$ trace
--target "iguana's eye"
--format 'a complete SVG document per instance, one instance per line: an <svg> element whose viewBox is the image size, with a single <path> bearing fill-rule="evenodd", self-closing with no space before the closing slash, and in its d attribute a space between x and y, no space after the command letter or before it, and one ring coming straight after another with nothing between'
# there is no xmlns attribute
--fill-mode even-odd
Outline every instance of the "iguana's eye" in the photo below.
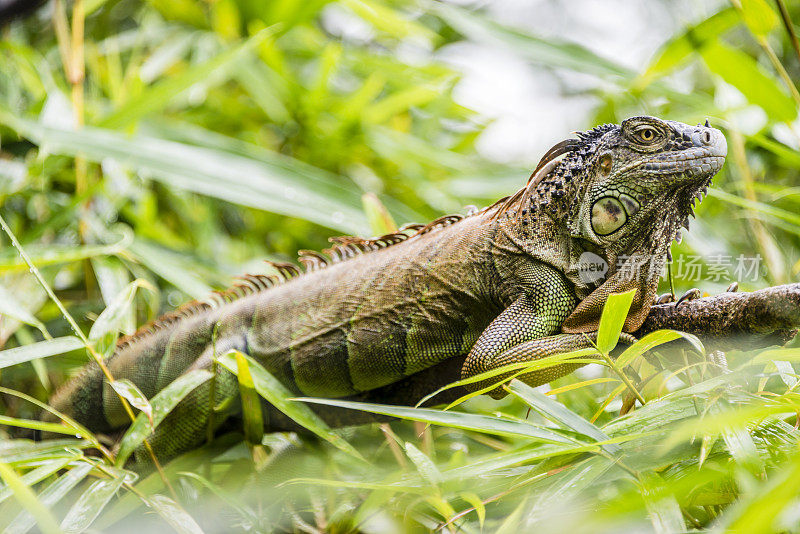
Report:
<svg viewBox="0 0 800 534"><path fill-rule="evenodd" d="M646 143L650 143L654 141L657 135L656 130L650 127L643 127L634 132L638 139Z"/></svg>

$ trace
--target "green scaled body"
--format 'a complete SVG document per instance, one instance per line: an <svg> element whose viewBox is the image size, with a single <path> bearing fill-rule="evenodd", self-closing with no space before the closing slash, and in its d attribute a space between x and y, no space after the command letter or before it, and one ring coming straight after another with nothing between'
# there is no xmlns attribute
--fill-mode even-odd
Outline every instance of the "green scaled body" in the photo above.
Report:
<svg viewBox="0 0 800 534"><path fill-rule="evenodd" d="M586 333L594 332L607 295L634 287L639 291L625 329L632 332L641 324L655 293L659 272L670 243L689 214L695 194L704 190L725 159L725 142L718 130L644 117L598 128L558 145L545 156L526 187L517 194L468 217L452 216L376 239L340 238L326 256L310 252L301 257L307 272L281 264L282 280L250 275L238 286L203 303L194 303L122 340L107 365L113 378L131 380L149 399L189 369L213 369L214 356L235 349L251 356L292 391L307 396L344 397L372 394L371 401L395 402L407 380L458 359L461 376L468 377L504 365L588 346ZM237 382L233 375L218 368L216 378L197 388L169 414L150 441L159 457L167 458L201 444L205 438L211 416L211 386L215 387L214 400L231 399L211 419L216 428L238 417ZM95 363L56 393L50 404L95 432L112 432L130 424L120 400ZM587 252L609 265L605 278L587 280L580 270ZM566 365L524 376L530 384L543 384L576 368ZM650 266L630 275L624 263L640 254ZM402 400L413 404L420 396L417 390ZM282 426L271 417L267 426L274 430ZM334 423L348 424L347 416Z"/></svg>

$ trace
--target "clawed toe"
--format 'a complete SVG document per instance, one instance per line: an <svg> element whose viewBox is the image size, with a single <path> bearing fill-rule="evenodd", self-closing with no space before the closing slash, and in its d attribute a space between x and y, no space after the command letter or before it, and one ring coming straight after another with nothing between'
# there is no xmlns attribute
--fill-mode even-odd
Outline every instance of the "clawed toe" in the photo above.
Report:
<svg viewBox="0 0 800 534"><path fill-rule="evenodd" d="M654 302L655 305L665 304L670 303L675 301L675 297L674 294L670 293L666 293L659 296L657 296Z"/></svg>
<svg viewBox="0 0 800 534"><path fill-rule="evenodd" d="M688 290L684 295L679 298L675 305L676 307L685 301L689 301L699 299L702 295L700 290L696 288L691 288L693 289Z"/></svg>

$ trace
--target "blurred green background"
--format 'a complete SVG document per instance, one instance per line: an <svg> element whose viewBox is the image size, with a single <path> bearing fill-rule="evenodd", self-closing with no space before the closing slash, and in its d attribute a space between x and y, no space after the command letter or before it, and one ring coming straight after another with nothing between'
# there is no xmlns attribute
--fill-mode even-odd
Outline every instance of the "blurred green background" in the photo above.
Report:
<svg viewBox="0 0 800 534"><path fill-rule="evenodd" d="M800 124L798 120L800 57L791 20L800 21L800 2L786 0L605 2L562 0L471 2L364 0L51 0L35 13L0 27L0 213L42 275L86 333L105 309L106 329L89 336L99 352L109 352L115 337L176 306L230 285L236 274L270 271L262 259L293 260L297 249L324 249L330 235L377 235L386 229L385 208L396 223L424 222L472 204L482 207L520 188L546 148L577 131L643 114L692 123L708 120L728 137L729 158L682 243L673 245L675 290L696 286L713 295L735 280L746 290L799 280L800 263ZM521 438L399 423L344 432L382 472L342 459L335 449L293 436L268 436L269 468L255 472L246 449L235 440L171 469L175 493L148 506L159 513L142 519L151 528L271 531L515 531L554 521L576 531L711 529L733 524L770 531L796 527L800 461L794 454L794 369L771 361L742 391L708 385L685 368L663 374L665 387L648 393L654 399L671 390L676 397L625 426L615 420L621 401L606 370L592 370L560 382L558 400L580 417L597 421L637 444L668 440L648 434L688 409L693 417L710 417L735 405L747 413L700 424L686 414L681 441L666 452L640 451L624 470L586 461L578 451L551 453ZM11 440L0 430L0 477L0 527L23 533L34 521L17 517L25 491L8 489L21 479L48 509L60 502L59 522L96 478L109 497L93 501L100 515L96 528L134 529L114 520L145 511L146 494L165 491L156 477L140 490L121 470L93 468L79 443L36 449ZM72 334L69 326L4 233L0 237L0 347L10 349ZM87 361L85 351L68 344L14 366L8 356L0 370L0 385L45 401L51 389ZM528 407L518 399L474 399L468 410L524 418ZM5 417L34 417L39 408L4 390L0 408ZM295 476L315 476L317 483L276 486ZM765 389L786 404L765 409ZM793 348L772 359L790 363ZM204 510L189 506L197 498L209 503ZM302 463L311 475L292 470Z"/></svg>

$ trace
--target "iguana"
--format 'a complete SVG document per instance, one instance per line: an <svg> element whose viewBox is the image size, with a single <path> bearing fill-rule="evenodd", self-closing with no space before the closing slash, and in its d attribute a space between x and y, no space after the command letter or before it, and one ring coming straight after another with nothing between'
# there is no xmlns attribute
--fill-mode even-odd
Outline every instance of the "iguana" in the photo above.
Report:
<svg viewBox="0 0 800 534"><path fill-rule="evenodd" d="M391 234L372 239L339 236L325 253L300 251L304 273L291 264L275 264L282 277L247 275L232 289L188 305L149 324L121 340L106 365L115 379L129 379L149 398L190 369L211 369L214 355L235 349L249 355L296 394L324 397L368 398L375 401L418 400L426 381L412 379L456 361L464 378L508 364L589 346L604 303L611 293L638 289L623 330L633 333L647 317L670 244L688 224L695 200L700 199L723 164L728 149L722 133L706 124L696 126L650 117L632 117L619 124L605 124L557 144L545 154L525 186L516 193L468 216L448 215L425 225L408 225ZM225 370L218 370L212 398L210 381L198 387L166 417L149 442L162 460L197 446L206 438L211 399L237 398L237 379ZM130 424L120 400L95 362L55 393L50 405L96 432L111 433ZM529 384L543 384L574 370L575 363L524 375ZM226 413L214 415L214 427L237 415L238 402L230 402ZM586 269L586 260L608 266L604 277ZM336 425L356 420L340 413L328 418ZM268 430L280 429L280 417L268 419ZM404 384L415 386L412 396Z"/></svg>

